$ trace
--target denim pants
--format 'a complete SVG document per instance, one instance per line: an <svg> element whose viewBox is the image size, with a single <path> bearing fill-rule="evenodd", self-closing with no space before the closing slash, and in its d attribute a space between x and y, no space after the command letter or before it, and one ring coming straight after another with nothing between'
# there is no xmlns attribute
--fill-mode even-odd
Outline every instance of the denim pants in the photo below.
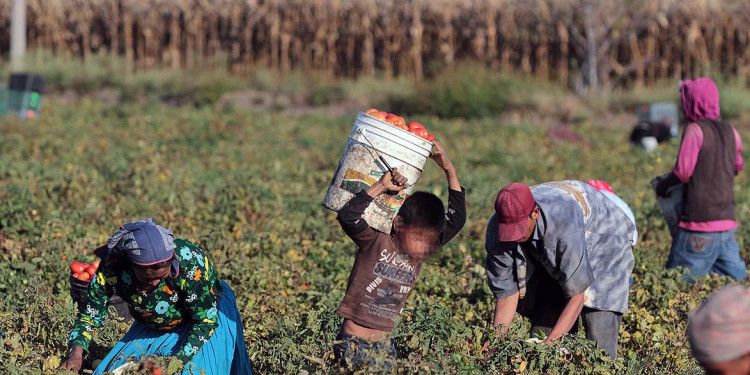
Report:
<svg viewBox="0 0 750 375"><path fill-rule="evenodd" d="M333 346L336 365L344 367L348 365L352 368L356 369L362 366L370 366L375 364L375 357L382 356L386 359L395 361L397 353L395 348L390 340L382 342L376 342L365 340L343 332L339 332L336 338L337 343ZM391 368L390 364L386 363L385 368Z"/></svg>
<svg viewBox="0 0 750 375"><path fill-rule="evenodd" d="M723 276L728 276L741 280L746 278L746 265L739 253L739 246L736 240L736 230L717 232L694 232L679 228L672 245L666 266L668 268L685 267L691 272L688 278L700 278L709 273L713 273Z"/></svg>

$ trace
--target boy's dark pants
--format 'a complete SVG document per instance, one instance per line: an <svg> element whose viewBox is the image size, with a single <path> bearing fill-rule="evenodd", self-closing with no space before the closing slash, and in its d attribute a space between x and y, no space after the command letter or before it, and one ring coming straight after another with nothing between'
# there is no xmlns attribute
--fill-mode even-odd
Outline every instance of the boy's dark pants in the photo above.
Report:
<svg viewBox="0 0 750 375"><path fill-rule="evenodd" d="M368 341L340 331L335 339L338 343L334 345L335 364L344 367L348 365L355 369L361 366L367 366L375 364L372 356L377 353L382 353L388 360L396 360L396 350L392 343L386 344L390 341L378 342ZM387 363L385 367L390 367Z"/></svg>
<svg viewBox="0 0 750 375"><path fill-rule="evenodd" d="M540 270L534 273L539 275L538 283L536 289L534 307L527 315L530 319L532 327L531 332L532 337L539 331L543 331L546 335L550 333L566 305L567 301L559 284L544 271ZM587 338L597 342L597 346L608 353L612 358L616 358L619 338L619 329L622 319L622 314L616 312L592 309L584 306L581 315ZM569 333L576 334L578 330L578 324L574 324Z"/></svg>

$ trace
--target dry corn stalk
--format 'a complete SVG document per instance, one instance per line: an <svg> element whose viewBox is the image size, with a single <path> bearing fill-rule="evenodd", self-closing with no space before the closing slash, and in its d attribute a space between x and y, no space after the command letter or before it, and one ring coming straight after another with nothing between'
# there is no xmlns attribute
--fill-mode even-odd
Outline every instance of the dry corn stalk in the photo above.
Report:
<svg viewBox="0 0 750 375"><path fill-rule="evenodd" d="M158 66L185 67L203 66L225 61L230 72L241 73L257 66L286 70L325 70L337 76L351 76L381 74L387 76L406 75L420 79L464 59L477 61L505 71L520 72L573 84L630 85L653 84L657 81L717 72L722 72L750 78L750 29L741 26L750 24L750 2L737 0L635 0L627 3L614 0L186 0L28 0L28 44L30 49L41 48L62 56L77 56L87 60L93 53L107 53L124 57L136 71ZM7 52L10 0L0 0L0 52ZM592 17L586 17L582 10L590 4Z"/></svg>

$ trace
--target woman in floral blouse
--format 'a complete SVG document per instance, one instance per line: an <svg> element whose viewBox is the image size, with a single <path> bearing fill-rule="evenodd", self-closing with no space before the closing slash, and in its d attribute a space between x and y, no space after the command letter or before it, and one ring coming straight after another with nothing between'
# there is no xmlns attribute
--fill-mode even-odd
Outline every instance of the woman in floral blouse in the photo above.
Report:
<svg viewBox="0 0 750 375"><path fill-rule="evenodd" d="M117 343L96 369L95 375L118 368L132 358L140 359L151 355L176 356L185 364L185 373L225 374L252 374L251 366L244 340L241 320L233 293L229 286L218 278L210 261L199 247L185 239L175 239L171 231L155 224L152 219L126 224L108 240L107 244L95 252L103 260L90 285L85 308L76 321L69 339L70 357L61 367L75 371L80 371L84 352L106 316L108 299L116 292L127 302L135 322L124 338Z"/></svg>

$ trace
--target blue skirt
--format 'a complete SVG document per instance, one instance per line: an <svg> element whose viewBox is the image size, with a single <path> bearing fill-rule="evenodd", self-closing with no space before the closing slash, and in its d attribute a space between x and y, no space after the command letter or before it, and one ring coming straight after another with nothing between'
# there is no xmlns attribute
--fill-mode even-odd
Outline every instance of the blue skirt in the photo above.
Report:
<svg viewBox="0 0 750 375"><path fill-rule="evenodd" d="M233 291L226 282L222 281L223 288L218 307L218 326L214 333L198 352L186 367L182 374L200 374L202 369L206 375L241 375L252 374L251 363L244 341L243 328ZM168 332L152 330L135 321L127 334L118 342L97 367L92 375L100 375L105 372L114 370L128 362L129 358L140 359L151 355L164 356L175 355L183 345L192 327L188 324L183 324Z"/></svg>

